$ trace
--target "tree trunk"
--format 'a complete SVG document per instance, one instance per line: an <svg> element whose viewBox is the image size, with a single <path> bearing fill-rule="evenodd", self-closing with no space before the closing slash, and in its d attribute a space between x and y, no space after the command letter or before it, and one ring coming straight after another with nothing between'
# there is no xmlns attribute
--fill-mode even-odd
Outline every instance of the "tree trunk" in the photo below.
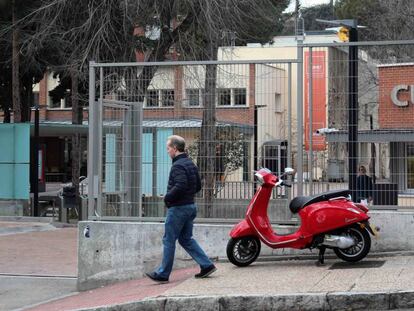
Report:
<svg viewBox="0 0 414 311"><path fill-rule="evenodd" d="M199 156L198 161L202 179L204 182L203 188L204 200L204 217L211 217L214 195L215 181L215 177L216 135L216 81L217 65L206 65L205 82L204 103L203 116L201 130L201 135L199 145ZM217 49L214 45L207 48L210 52L210 60L217 60Z"/></svg>
<svg viewBox="0 0 414 311"><path fill-rule="evenodd" d="M72 136L72 185L75 187L76 193L77 202L80 203L79 186L80 169L81 159L81 136L78 132ZM78 87L79 87L78 74L76 68L72 68L71 73L71 91L72 113L72 124L82 124L83 118L82 108L79 104L79 100Z"/></svg>
<svg viewBox="0 0 414 311"><path fill-rule="evenodd" d="M4 111L4 116L3 123L10 123L11 121L11 115L10 111L9 106L5 106Z"/></svg>
<svg viewBox="0 0 414 311"><path fill-rule="evenodd" d="M19 69L20 62L19 55L19 28L15 25L17 20L16 16L17 12L16 11L17 9L14 0L12 2L12 22L13 26L12 35L12 96L13 102L14 122L18 123L22 122L22 117L20 92Z"/></svg>
<svg viewBox="0 0 414 311"><path fill-rule="evenodd" d="M31 107L33 107L33 84L31 79L27 77L23 79L23 95L21 103L21 121L24 122L30 122L31 118Z"/></svg>

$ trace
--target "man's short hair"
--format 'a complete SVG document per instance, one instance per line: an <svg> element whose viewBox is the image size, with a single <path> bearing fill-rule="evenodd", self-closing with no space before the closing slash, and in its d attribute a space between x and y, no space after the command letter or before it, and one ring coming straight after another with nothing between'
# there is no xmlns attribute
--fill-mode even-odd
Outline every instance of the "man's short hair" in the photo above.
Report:
<svg viewBox="0 0 414 311"><path fill-rule="evenodd" d="M180 152L184 152L185 148L185 141L183 137L177 135L173 135L168 137L169 145L170 146L177 148L178 151Z"/></svg>

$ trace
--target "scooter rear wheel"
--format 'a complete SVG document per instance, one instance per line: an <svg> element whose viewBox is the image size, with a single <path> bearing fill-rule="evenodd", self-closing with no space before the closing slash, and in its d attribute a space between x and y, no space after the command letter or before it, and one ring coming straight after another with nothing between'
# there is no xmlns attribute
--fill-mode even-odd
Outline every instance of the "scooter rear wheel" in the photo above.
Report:
<svg viewBox="0 0 414 311"><path fill-rule="evenodd" d="M344 230L343 234L353 238L356 242L355 245L345 249L334 248L335 254L341 259L345 261L352 262L356 262L361 260L366 257L370 250L371 244L371 240L370 236L368 232L365 228L361 228L360 226L353 226Z"/></svg>
<svg viewBox="0 0 414 311"><path fill-rule="evenodd" d="M234 238L230 239L227 245L227 256L230 262L237 266L242 267L247 266L254 262L257 258L260 253L261 245L260 241L257 237L253 236L244 236L246 237Z"/></svg>

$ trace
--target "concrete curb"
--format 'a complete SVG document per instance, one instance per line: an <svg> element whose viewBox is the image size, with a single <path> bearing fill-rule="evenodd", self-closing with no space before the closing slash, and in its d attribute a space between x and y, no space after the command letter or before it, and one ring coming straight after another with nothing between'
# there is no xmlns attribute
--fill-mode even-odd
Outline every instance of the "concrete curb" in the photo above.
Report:
<svg viewBox="0 0 414 311"><path fill-rule="evenodd" d="M52 218L50 217L41 217L21 216L0 216L0 221L13 222L33 222L50 223L52 222Z"/></svg>
<svg viewBox="0 0 414 311"><path fill-rule="evenodd" d="M256 262L274 262L294 260L304 260L302 261L318 260L318 255L317 251L312 252L314 253L309 254L305 254L289 255L290 254L282 255L262 255L257 258ZM414 251L397 251L393 252L370 252L365 259L374 258L378 258L404 256L414 256ZM325 254L325 259L329 259L338 260L338 258L335 254L331 253ZM227 263L230 261L225 257L219 257L218 259L214 258L210 258L214 261L219 262L223 262ZM193 259L187 259L190 261Z"/></svg>
<svg viewBox="0 0 414 311"><path fill-rule="evenodd" d="M41 232L54 230L58 229L56 227L50 224L44 224L42 223L41 225L37 225L21 227L0 228L0 236L12 235L17 234L28 233L37 232Z"/></svg>
<svg viewBox="0 0 414 311"><path fill-rule="evenodd" d="M392 292L342 292L312 293L277 295L259 295L243 296L239 295L223 296L166 297L150 298L135 302L131 302L118 305L106 306L84 309L77 309L84 311L126 311L141 310L148 311L152 310L167 311L185 310L190 311L220 311L224 310L229 311L250 310L313 310L391 310L401 308L414 308L414 291L394 291Z"/></svg>

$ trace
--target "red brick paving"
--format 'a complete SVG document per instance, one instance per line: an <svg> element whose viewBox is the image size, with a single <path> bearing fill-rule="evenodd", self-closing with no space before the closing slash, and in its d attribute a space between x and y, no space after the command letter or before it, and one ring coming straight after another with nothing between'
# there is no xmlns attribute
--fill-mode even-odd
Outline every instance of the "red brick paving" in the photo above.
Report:
<svg viewBox="0 0 414 311"><path fill-rule="evenodd" d="M49 231L26 233L0 236L0 273L15 274L46 275L54 275L77 276L77 228L66 228Z"/></svg>
<svg viewBox="0 0 414 311"><path fill-rule="evenodd" d="M166 284L157 284L147 278L136 280L128 281L80 293L28 309L25 311L59 311L72 310L84 308L88 308L118 304L141 300L147 297L153 297L161 295L169 289L178 285L198 272L198 268L188 268L174 271L170 278L170 282Z"/></svg>

